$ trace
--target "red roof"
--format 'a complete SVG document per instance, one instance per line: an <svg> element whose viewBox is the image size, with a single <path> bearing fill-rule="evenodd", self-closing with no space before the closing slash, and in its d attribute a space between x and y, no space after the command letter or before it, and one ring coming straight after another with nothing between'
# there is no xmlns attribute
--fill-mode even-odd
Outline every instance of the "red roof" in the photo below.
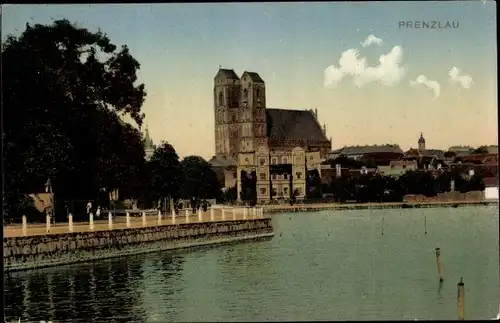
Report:
<svg viewBox="0 0 500 323"><path fill-rule="evenodd" d="M499 185L499 181L498 177L487 177L489 178L484 178L483 181L486 187L498 187Z"/></svg>

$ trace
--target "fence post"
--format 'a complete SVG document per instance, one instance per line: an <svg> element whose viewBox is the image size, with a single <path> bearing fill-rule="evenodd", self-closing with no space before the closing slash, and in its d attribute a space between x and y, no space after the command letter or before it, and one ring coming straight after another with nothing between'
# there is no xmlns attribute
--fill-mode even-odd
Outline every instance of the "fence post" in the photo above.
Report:
<svg viewBox="0 0 500 323"><path fill-rule="evenodd" d="M109 212L108 215L108 226L109 230L112 230L113 226L113 217L111 212Z"/></svg>
<svg viewBox="0 0 500 323"><path fill-rule="evenodd" d="M189 221L189 209L186 209L185 212L185 218L187 224Z"/></svg>
<svg viewBox="0 0 500 323"><path fill-rule="evenodd" d="M172 223L175 223L176 219L176 215L175 210L176 209L172 208Z"/></svg>
<svg viewBox="0 0 500 323"><path fill-rule="evenodd" d="M70 213L69 212L68 219L68 228L69 232L73 232L74 231L73 224L73 215Z"/></svg>
<svg viewBox="0 0 500 323"><path fill-rule="evenodd" d="M248 210L246 206L244 206L243 211L243 219L247 219L247 212Z"/></svg>
<svg viewBox="0 0 500 323"><path fill-rule="evenodd" d="M131 225L130 214L129 212L126 212L126 227L129 228L130 228Z"/></svg>
<svg viewBox="0 0 500 323"><path fill-rule="evenodd" d="M50 233L51 221L50 215L46 215L46 230L47 234L49 231Z"/></svg>
<svg viewBox="0 0 500 323"><path fill-rule="evenodd" d="M23 236L27 236L27 219L26 215L23 215L22 218L22 228Z"/></svg>
<svg viewBox="0 0 500 323"><path fill-rule="evenodd" d="M158 225L161 225L162 221L162 215L160 210L158 210L158 215L157 219Z"/></svg>
<svg viewBox="0 0 500 323"><path fill-rule="evenodd" d="M89 216L89 222L90 230L94 230L95 226L94 228L94 218L93 213L90 213Z"/></svg>
<svg viewBox="0 0 500 323"><path fill-rule="evenodd" d="M203 221L202 214L202 210L203 209L199 208L198 213L198 218L199 222L202 222Z"/></svg>
<svg viewBox="0 0 500 323"><path fill-rule="evenodd" d="M142 225L145 226L147 225L146 211L145 213L143 210L142 215Z"/></svg>
<svg viewBox="0 0 500 323"><path fill-rule="evenodd" d="M236 220L236 209L233 205L233 209L232 212L233 218L231 219Z"/></svg>
<svg viewBox="0 0 500 323"><path fill-rule="evenodd" d="M214 211L213 207L210 207L210 221L214 221Z"/></svg>
<svg viewBox="0 0 500 323"><path fill-rule="evenodd" d="M222 219L224 222L225 218L225 208L224 205L221 209L222 215Z"/></svg>

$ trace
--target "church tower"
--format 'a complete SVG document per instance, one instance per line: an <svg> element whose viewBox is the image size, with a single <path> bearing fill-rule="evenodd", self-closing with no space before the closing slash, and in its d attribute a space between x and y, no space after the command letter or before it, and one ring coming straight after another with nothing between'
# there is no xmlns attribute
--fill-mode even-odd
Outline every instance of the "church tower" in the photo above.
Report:
<svg viewBox="0 0 500 323"><path fill-rule="evenodd" d="M149 134L149 132L147 127L146 125L144 143L145 153L145 157L146 161L149 161L154 153L154 152L156 148Z"/></svg>
<svg viewBox="0 0 500 323"><path fill-rule="evenodd" d="M425 150L425 140L422 133L421 134L421 135L418 141L418 150L421 151Z"/></svg>
<svg viewBox="0 0 500 323"><path fill-rule="evenodd" d="M245 71L242 75L241 80L241 92L239 112L240 117L241 129L240 152L248 152L257 151L260 147L268 147L267 138L266 109L266 94L265 83L258 73Z"/></svg>
<svg viewBox="0 0 500 323"><path fill-rule="evenodd" d="M240 80L234 70L220 68L214 79L214 103L215 129L215 148L217 156L236 157L240 148L239 146L240 136L239 112L240 84Z"/></svg>

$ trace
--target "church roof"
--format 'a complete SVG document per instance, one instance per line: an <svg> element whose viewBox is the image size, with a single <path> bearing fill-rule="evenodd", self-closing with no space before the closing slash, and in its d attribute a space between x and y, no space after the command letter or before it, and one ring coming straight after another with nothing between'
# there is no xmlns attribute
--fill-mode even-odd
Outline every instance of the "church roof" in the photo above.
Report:
<svg viewBox="0 0 500 323"><path fill-rule="evenodd" d="M423 136L423 133L421 133L421 135L418 141L418 143L425 143L425 140Z"/></svg>
<svg viewBox="0 0 500 323"><path fill-rule="evenodd" d="M254 82L260 83L264 83L263 79L261 78L259 74L255 72L251 72L245 71L242 76L246 75Z"/></svg>
<svg viewBox="0 0 500 323"><path fill-rule="evenodd" d="M329 141L323 132L312 111L308 110L296 110L274 109L266 109L266 118L268 130L268 137L271 139L300 139L312 141Z"/></svg>
<svg viewBox="0 0 500 323"><path fill-rule="evenodd" d="M233 69L222 69L221 67L215 77L215 79L222 78L234 79L239 80L239 78L238 76Z"/></svg>

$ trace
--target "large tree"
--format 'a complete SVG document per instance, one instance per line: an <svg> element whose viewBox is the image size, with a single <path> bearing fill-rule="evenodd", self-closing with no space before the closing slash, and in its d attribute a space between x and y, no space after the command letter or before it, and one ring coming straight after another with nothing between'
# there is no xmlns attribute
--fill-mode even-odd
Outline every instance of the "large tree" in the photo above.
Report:
<svg viewBox="0 0 500 323"><path fill-rule="evenodd" d="M99 31L93 32L75 25L66 20L59 20L49 25L26 25L26 30L19 36L9 35L2 46L2 69L4 122L5 182L4 192L7 196L3 203L11 217L17 210L16 204L28 193L39 192L46 182L50 177L57 199L92 198L101 187L121 188L143 161L144 154L138 129L122 121L118 115L128 115L140 128L144 117L141 108L146 95L143 84L136 84L139 64L131 55L127 47L117 48L106 35Z"/></svg>
<svg viewBox="0 0 500 323"><path fill-rule="evenodd" d="M182 186L182 170L178 155L173 147L168 142L163 142L155 151L148 164L148 166L151 178L151 191L153 192L155 199L167 198L175 200L181 197L179 193Z"/></svg>
<svg viewBox="0 0 500 323"><path fill-rule="evenodd" d="M221 188L216 174L212 169L210 164L201 157L197 156L188 156L183 159L181 163L183 177L182 188L182 192L183 198L190 199L192 208L200 207L200 201L202 200L219 197Z"/></svg>

